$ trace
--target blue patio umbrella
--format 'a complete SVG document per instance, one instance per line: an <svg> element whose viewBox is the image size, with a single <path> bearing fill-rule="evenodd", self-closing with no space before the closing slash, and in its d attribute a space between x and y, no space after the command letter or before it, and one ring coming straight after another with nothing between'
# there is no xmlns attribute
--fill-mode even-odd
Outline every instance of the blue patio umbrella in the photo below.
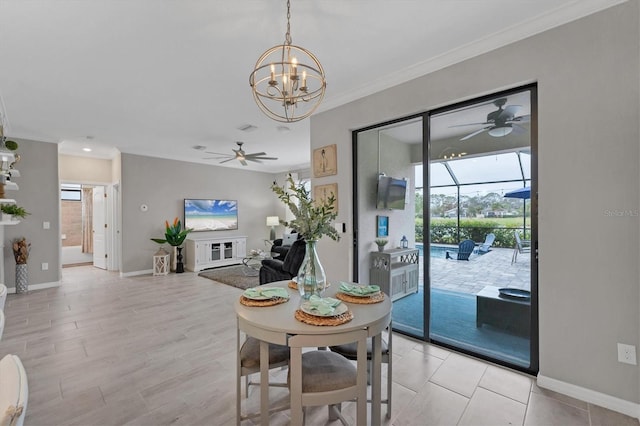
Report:
<svg viewBox="0 0 640 426"><path fill-rule="evenodd" d="M529 187L524 187L514 190L510 191L504 194L504 197L509 198L529 199L531 195L531 188Z"/></svg>

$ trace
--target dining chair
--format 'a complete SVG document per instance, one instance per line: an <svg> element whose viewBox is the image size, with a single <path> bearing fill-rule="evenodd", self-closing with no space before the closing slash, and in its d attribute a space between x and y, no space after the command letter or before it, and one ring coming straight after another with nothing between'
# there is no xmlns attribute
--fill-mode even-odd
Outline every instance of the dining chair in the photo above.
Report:
<svg viewBox="0 0 640 426"><path fill-rule="evenodd" d="M19 357L15 355L9 354L0 360L0 376L2 379L0 382L0 424L14 426L22 426L26 413L28 397L28 382L26 372L22 363Z"/></svg>
<svg viewBox="0 0 640 426"><path fill-rule="evenodd" d="M4 284L0 284L0 310L4 310L7 294L7 288Z"/></svg>
<svg viewBox="0 0 640 426"><path fill-rule="evenodd" d="M5 316L3 311L1 309L0 311L0 341L2 338L3 332L5 324Z"/></svg>
<svg viewBox="0 0 640 426"><path fill-rule="evenodd" d="M518 254L531 253L531 240L521 240L518 230L514 231L515 243L514 250L511 263L516 263Z"/></svg>
<svg viewBox="0 0 640 426"><path fill-rule="evenodd" d="M391 419L392 401L392 365L391 361L392 357L392 333L391 322L387 329L388 336L386 341L382 338L382 355L381 362L387 364L387 391L386 398L381 401L382 403L387 405L386 418ZM350 360L357 360L357 346L354 342L346 344L331 346L330 350L339 354ZM367 353L368 371L369 383L372 369L372 341L369 337L367 340Z"/></svg>
<svg viewBox="0 0 640 426"><path fill-rule="evenodd" d="M249 379L251 375L260 372L260 340L250 336L248 336L244 341L238 351L237 364L237 403L236 412L238 425L243 420L258 417L261 413L243 414L242 411L240 394L242 377L245 377L245 398L248 398L249 386L255 385L259 386L260 382L254 382ZM287 366L289 362L289 347L283 345L269 344L269 370ZM288 386L286 382L269 382L269 386L284 387ZM274 412L283 410L289 407L281 407L271 410Z"/></svg>
<svg viewBox="0 0 640 426"><path fill-rule="evenodd" d="M357 409L356 420L357 424L365 424L367 412L367 383L366 370L367 332L363 329L348 332L335 334L329 337L327 342L330 346L346 344L355 342L357 357L357 362L356 366L348 359L336 352L324 350L313 350L302 353L302 348L315 347L315 336L296 335L289 337L289 344L291 352L291 359L289 373L292 424L296 422L298 414L302 410L302 420L304 425L305 407L328 405L329 415L329 422L338 419L345 425L349 425L341 412L341 402L357 399ZM300 380L293 380L296 368L301 370Z"/></svg>

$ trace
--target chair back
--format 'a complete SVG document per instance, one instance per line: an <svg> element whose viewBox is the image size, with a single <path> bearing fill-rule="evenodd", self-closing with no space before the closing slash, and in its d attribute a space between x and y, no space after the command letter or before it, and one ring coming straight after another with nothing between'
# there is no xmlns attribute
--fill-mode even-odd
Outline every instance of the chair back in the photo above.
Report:
<svg viewBox="0 0 640 426"><path fill-rule="evenodd" d="M282 266L282 270L288 273L292 276L296 276L304 259L306 251L306 245L305 240L301 239L294 241L285 258Z"/></svg>
<svg viewBox="0 0 640 426"><path fill-rule="evenodd" d="M459 245L457 260L469 260L469 258L475 246L475 242L469 239L467 239L462 241Z"/></svg>
<svg viewBox="0 0 640 426"><path fill-rule="evenodd" d="M486 235L484 243L481 244L478 250L481 252L487 252L491 249L490 248L495 240L495 235L494 233L490 233Z"/></svg>
<svg viewBox="0 0 640 426"><path fill-rule="evenodd" d="M5 324L5 316L3 311L1 309L0 312L0 341L2 337Z"/></svg>
<svg viewBox="0 0 640 426"><path fill-rule="evenodd" d="M7 288L4 284L0 284L0 310L4 310L7 294Z"/></svg>
<svg viewBox="0 0 640 426"><path fill-rule="evenodd" d="M0 424L5 425L18 426L22 426L26 414L28 395L28 384L26 372L20 359L18 356L9 354L0 360L0 375L3 379L0 383Z"/></svg>
<svg viewBox="0 0 640 426"><path fill-rule="evenodd" d="M519 251L522 251L522 247L523 247L518 231L514 231L515 238L516 242L516 245Z"/></svg>

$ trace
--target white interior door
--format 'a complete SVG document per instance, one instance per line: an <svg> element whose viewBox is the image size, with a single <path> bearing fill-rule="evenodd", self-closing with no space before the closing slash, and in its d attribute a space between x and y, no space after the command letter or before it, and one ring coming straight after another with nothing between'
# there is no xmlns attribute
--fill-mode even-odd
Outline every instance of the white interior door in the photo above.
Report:
<svg viewBox="0 0 640 426"><path fill-rule="evenodd" d="M106 248L106 236L105 189L101 186L97 186L93 188L93 266L103 269L107 269Z"/></svg>

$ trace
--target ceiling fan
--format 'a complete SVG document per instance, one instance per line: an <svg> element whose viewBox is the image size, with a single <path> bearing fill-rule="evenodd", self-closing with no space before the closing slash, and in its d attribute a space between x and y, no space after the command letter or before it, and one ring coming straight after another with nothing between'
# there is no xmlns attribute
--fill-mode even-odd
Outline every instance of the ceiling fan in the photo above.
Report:
<svg viewBox="0 0 640 426"><path fill-rule="evenodd" d="M239 141L235 143L238 145L238 149L231 149L236 154L229 154L205 151L207 153L216 155L216 157L206 157L203 159L225 159L219 163L221 164L234 160L238 160L244 167L248 165L247 161L250 161L259 163L263 162L260 160L277 160L277 157L267 157L265 152L259 152L247 154L242 147L244 143Z"/></svg>
<svg viewBox="0 0 640 426"><path fill-rule="evenodd" d="M508 105L504 107L507 102L507 98L499 98L492 102L498 109L489 113L485 122L456 125L449 127L456 127L481 125L485 126L461 138L460 141L464 141L486 131L493 137L503 137L515 130L518 134L527 130L518 124L529 121L529 115L516 116L522 105Z"/></svg>

